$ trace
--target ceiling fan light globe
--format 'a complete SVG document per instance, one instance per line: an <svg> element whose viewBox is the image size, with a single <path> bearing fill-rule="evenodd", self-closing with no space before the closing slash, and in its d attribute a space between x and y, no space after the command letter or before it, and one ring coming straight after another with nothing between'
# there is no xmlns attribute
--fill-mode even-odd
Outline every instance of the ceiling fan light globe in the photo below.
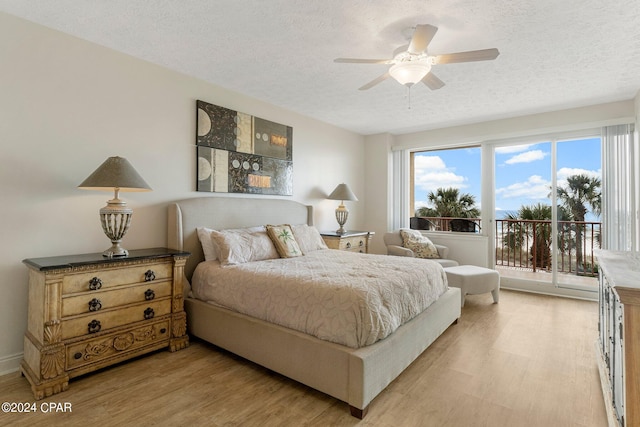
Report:
<svg viewBox="0 0 640 427"><path fill-rule="evenodd" d="M401 84L404 85L410 86L421 81L431 70L431 64L427 61L414 61L412 62L403 62L393 65L389 70L389 74L397 81Z"/></svg>

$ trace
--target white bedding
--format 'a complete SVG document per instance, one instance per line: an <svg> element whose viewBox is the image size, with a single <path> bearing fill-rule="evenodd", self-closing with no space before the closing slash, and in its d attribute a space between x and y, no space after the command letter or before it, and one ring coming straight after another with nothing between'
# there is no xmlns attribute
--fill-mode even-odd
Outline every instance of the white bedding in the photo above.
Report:
<svg viewBox="0 0 640 427"><path fill-rule="evenodd" d="M356 348L371 344L390 335L402 324L410 320L430 305L447 290L446 274L440 264L429 260L381 255L362 254L327 249L315 251L301 257L264 260L235 265L221 266L218 261L204 261L197 266L192 279L192 292L196 298L270 322L306 333L321 339Z"/></svg>

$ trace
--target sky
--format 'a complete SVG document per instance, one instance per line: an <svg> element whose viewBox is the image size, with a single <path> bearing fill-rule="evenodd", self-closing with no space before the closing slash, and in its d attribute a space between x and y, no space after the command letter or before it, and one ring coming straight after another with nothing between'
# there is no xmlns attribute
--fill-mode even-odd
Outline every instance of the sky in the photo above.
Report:
<svg viewBox="0 0 640 427"><path fill-rule="evenodd" d="M506 211L516 212L522 205L533 205L539 203L550 204L549 196L551 185L551 156L552 145L549 141L535 144L517 145L496 148L495 160L496 198L495 204L498 218ZM441 187L445 188L454 187L459 189L461 193L469 193L475 197L477 204L481 209L481 147L476 147L416 153L414 160L415 176L415 203L416 209L426 204L428 193ZM576 174L584 174L601 178L601 158L600 137L586 139L557 142L557 179L560 186L566 183L566 177ZM591 214L586 220L596 219Z"/></svg>

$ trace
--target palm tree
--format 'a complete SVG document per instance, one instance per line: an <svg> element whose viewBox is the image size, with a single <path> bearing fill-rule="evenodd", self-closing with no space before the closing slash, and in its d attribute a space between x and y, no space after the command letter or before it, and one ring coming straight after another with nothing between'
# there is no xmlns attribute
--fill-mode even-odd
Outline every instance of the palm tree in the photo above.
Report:
<svg viewBox="0 0 640 427"><path fill-rule="evenodd" d="M586 175L587 174L578 174L567 177L567 186L557 188L557 197L561 201L563 206L570 213L572 221L581 222L585 221L585 217L589 206L595 215L600 215L601 209L601 182L599 178ZM583 243L582 233L582 226L576 224L575 232L576 252L576 258L577 268L584 268L583 261L582 247Z"/></svg>
<svg viewBox="0 0 640 427"><path fill-rule="evenodd" d="M529 249L534 267L546 268L550 265L551 253L551 230L550 221L552 216L551 206L538 203L537 205L521 206L516 215L511 213L506 216L506 220L513 220L508 222L508 230L504 237L504 245L513 250L522 250L530 237L533 241ZM549 221L549 222L534 222L535 227L529 225L530 223L520 221L520 220L543 221Z"/></svg>
<svg viewBox="0 0 640 427"><path fill-rule="evenodd" d="M480 210L475 207L475 197L467 193L460 193L458 188L449 188L439 188L435 192L429 192L427 198L430 206L419 208L416 212L416 216L429 217L475 218L480 215Z"/></svg>

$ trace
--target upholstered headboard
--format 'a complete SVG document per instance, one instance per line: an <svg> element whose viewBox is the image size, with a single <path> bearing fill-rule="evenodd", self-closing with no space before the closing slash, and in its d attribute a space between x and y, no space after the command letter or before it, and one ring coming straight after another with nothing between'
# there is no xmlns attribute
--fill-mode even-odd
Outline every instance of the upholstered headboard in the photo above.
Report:
<svg viewBox="0 0 640 427"><path fill-rule="evenodd" d="M196 227L205 227L217 230L257 226L269 224L304 224L313 225L313 207L290 200L281 199L248 198L230 197L202 197L182 200L170 204L168 214L168 248L187 251L191 254L185 266L185 274L189 282L197 264L204 260L203 252L196 232Z"/></svg>

